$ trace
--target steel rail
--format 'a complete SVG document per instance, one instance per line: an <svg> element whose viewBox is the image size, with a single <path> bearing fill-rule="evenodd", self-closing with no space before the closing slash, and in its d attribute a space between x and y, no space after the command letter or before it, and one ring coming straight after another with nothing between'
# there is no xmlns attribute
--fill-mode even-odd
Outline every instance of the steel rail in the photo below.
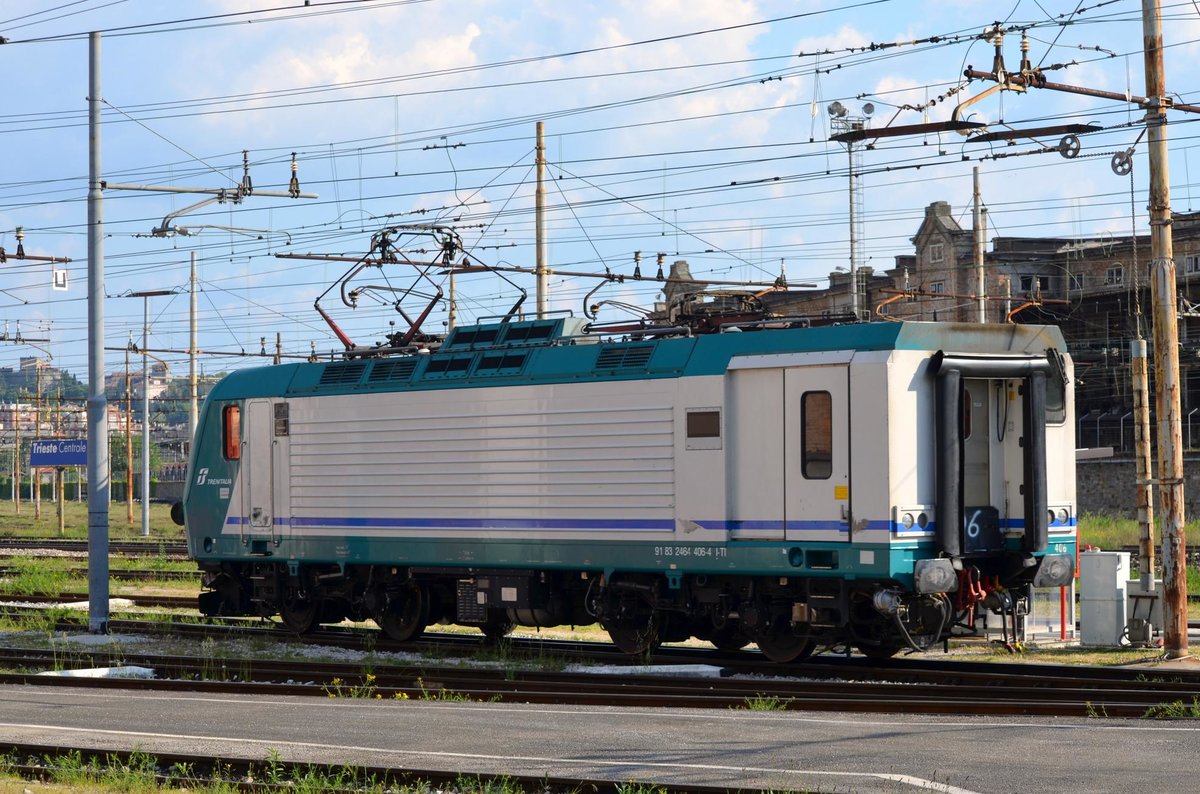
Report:
<svg viewBox="0 0 1200 794"><path fill-rule="evenodd" d="M173 691L244 692L321 696L404 698L435 700L506 701L562 704L705 708L747 708L751 702L770 702L774 708L793 710L959 714L1142 717L1156 707L1193 703L1200 695L1200 677L1185 681L1173 675L1152 675L1141 681L1131 675L1120 681L1027 672L1008 680L987 677L898 682L875 677L812 679L746 679L643 674L635 671L621 675L482 669L412 665L353 664L221 658L213 659L119 652L77 651L66 654L60 648L0 650L0 665L13 669L110 666L114 660L159 671L167 678L148 680L93 679L37 675L23 672L0 676L0 683L33 683L67 686L168 689Z"/></svg>
<svg viewBox="0 0 1200 794"><path fill-rule="evenodd" d="M437 790L453 790L465 780L478 783L480 790L510 790L514 784L529 792L564 791L585 791L597 794L619 794L640 781L515 774L492 774L472 772L457 772L409 767L330 764L308 761L178 753L145 752L141 750L113 750L85 746L78 740L70 743L58 744L0 743L0 752L19 759L41 759L11 765L7 768L24 779L54 782L49 762L58 757L68 755L98 769L116 765L128 766L149 756L156 762L157 768L168 772L155 775L156 782L163 787L202 788L212 783L244 792L287 791L293 788L286 783L276 785L260 782L272 777L286 781L295 778L311 780L325 772L330 780L344 781L348 772L355 775L355 783L366 791L381 787L391 791L403 786L432 786ZM679 785L654 781L652 790L666 794L728 794L749 790L730 786ZM187 775L169 774L171 769L188 771Z"/></svg>
<svg viewBox="0 0 1200 794"><path fill-rule="evenodd" d="M44 550L71 551L86 554L90 545L85 539L76 540L37 538L6 538L0 541L0 556L15 557L17 552ZM108 545L110 554L130 556L163 556L171 558L186 558L187 552L186 541L111 541Z"/></svg>
<svg viewBox="0 0 1200 794"><path fill-rule="evenodd" d="M512 636L502 640L506 654L569 659L634 667L647 664L707 664L720 666L732 674L784 675L875 680L885 676L900 681L980 681L994 686L1053 676L1074 681L1127 682L1150 677L1166 677L1200 683L1200 671L1183 668L1155 670L1143 667L1007 662L988 662L937 657L908 656L879 661L829 652L789 664L772 663L753 650L729 652L700 647L662 646L651 657L630 657L604 640L573 640ZM477 653L489 645L484 636L432 631L415 640L397 643L371 628L327 626L316 632L298 636L275 621L260 617L208 618L205 623L128 619L113 622L113 631L197 637L251 636L364 651ZM135 594L129 597L136 604L188 608L195 602L191 597L163 596L142 596ZM84 596L77 594L62 597L22 596L6 599L66 603L79 602ZM79 627L65 619L55 628L66 631ZM1154 649L1147 649L1148 660L1155 657Z"/></svg>

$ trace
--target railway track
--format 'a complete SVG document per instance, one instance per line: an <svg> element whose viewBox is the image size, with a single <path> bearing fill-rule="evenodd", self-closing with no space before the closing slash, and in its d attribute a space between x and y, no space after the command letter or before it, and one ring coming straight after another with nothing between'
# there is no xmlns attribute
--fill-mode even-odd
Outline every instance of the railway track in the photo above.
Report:
<svg viewBox="0 0 1200 794"><path fill-rule="evenodd" d="M201 577L200 571L180 570L130 569L110 568L109 576L110 580L125 581L182 581L193 582L199 587ZM86 577L88 573L87 567L72 567L64 569L67 575L77 577ZM11 566L0 565L0 577L10 576L21 572L21 569Z"/></svg>
<svg viewBox="0 0 1200 794"><path fill-rule="evenodd" d="M435 631L425 635L425 639L398 644L375 630L328 626L299 638L285 629L278 622L253 617L249 618L206 618L203 624L156 620L110 620L111 629L153 634L168 633L209 636L229 631L242 633L261 632L271 637L362 650L369 648L382 650L440 652L460 650L468 653L480 646L481 637ZM630 659L604 641L585 641L507 638L510 647L519 648L528 646L528 650L586 660L606 657L606 663L625 664ZM113 597L131 601L136 607L194 611L197 598L193 595L178 596L132 593ZM54 595L32 594L0 596L0 602L8 602L10 611L19 609L16 604L29 603L32 610L41 609L47 604L86 603L88 599L86 592ZM739 661L740 666L755 668L746 671L773 675L786 668L751 653L724 655L743 660L748 656L762 661L753 662ZM712 654L712 650L670 648L664 647L659 654L676 651ZM1188 621L1188 629L1200 631L1200 621ZM70 623L64 623L61 630L72 630Z"/></svg>
<svg viewBox="0 0 1200 794"><path fill-rule="evenodd" d="M117 555L135 557L163 557L171 559L185 559L187 555L187 546L185 541L181 540L133 541L110 541L108 547L110 555ZM5 538L0 540L0 556L14 556L34 551L47 550L86 554L89 549L89 542L84 539L61 539Z"/></svg>
<svg viewBox="0 0 1200 794"><path fill-rule="evenodd" d="M363 766L290 761L276 758L266 760L241 757L214 757L210 754L153 753L154 769L147 774L147 781L161 788L195 789L218 785L223 789L251 792L286 791L294 788L287 781L304 780L307 790L312 790L314 780L329 780L331 790L378 790L397 791L406 785L421 790L455 791L467 781L481 791L521 791L539 794L560 794L583 791L599 794L617 794L630 790L630 781L619 782L590 778L552 776L466 774L432 769ZM55 778L52 760L70 755L72 760L99 771L109 768L121 768L126 776L131 768L144 768L148 754L142 751L99 750L79 745L12 743L0 745L0 752L20 761L6 766L7 770L25 780L53 782ZM719 787L691 784L684 786L655 782L651 790L665 794L730 794L747 790L726 786Z"/></svg>
<svg viewBox="0 0 1200 794"><path fill-rule="evenodd" d="M131 601L135 606L174 609L197 609L197 599L195 595L177 596L135 593L126 595L118 594L110 597ZM7 596L0 594L0 601L10 603L53 604L86 603L90 596L86 593L73 593L45 594L36 593Z"/></svg>
<svg viewBox="0 0 1200 794"><path fill-rule="evenodd" d="M815 711L894 712L937 714L1142 717L1152 710L1174 704L1190 705L1200 698L1200 674L1175 670L959 662L944 660L895 660L883 665L866 660L818 657L801 664L782 666L757 661L755 653L721 654L694 649L669 648L650 661L665 666L650 673L629 664L620 673L556 672L518 669L521 648L513 649L491 669L437 666L428 662L404 664L304 662L232 657L211 658L87 650L59 649L11 648L0 650L0 666L15 672L0 676L0 683L34 683L66 686L141 687L175 690L353 697L401 697L434 700L508 701L563 704L706 708L759 708ZM158 679L143 681L37 676L37 672L70 668L107 667L117 663L155 669ZM688 665L707 664L700 674ZM754 678L736 677L755 672Z"/></svg>

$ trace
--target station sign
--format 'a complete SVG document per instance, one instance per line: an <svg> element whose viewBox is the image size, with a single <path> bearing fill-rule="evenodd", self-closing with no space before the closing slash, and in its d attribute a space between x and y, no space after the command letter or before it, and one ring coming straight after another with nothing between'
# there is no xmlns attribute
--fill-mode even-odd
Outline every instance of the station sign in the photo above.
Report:
<svg viewBox="0 0 1200 794"><path fill-rule="evenodd" d="M39 439L31 441L30 468L69 466L87 466L87 439Z"/></svg>

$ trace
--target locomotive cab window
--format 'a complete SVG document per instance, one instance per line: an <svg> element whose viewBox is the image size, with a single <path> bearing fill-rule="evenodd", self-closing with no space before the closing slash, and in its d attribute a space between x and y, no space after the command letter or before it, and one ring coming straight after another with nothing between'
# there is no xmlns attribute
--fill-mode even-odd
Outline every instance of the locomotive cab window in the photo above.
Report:
<svg viewBox="0 0 1200 794"><path fill-rule="evenodd" d="M1064 380L1061 376L1053 374L1046 378L1046 393L1045 420L1047 424L1058 425L1065 423L1066 417L1066 390Z"/></svg>
<svg viewBox="0 0 1200 794"><path fill-rule="evenodd" d="M801 467L803 476L807 479L829 479L832 474L832 398L830 393L826 391L804 392L801 401L802 437L802 454Z"/></svg>
<svg viewBox="0 0 1200 794"><path fill-rule="evenodd" d="M963 440L970 439L972 434L972 420L973 416L972 405L973 398L969 387L964 387L962 391L962 414L961 418L962 422L961 436Z"/></svg>
<svg viewBox="0 0 1200 794"><path fill-rule="evenodd" d="M240 407L236 405L225 406L222 412L223 422L222 434L224 458L228 460L236 460L240 458Z"/></svg>
<svg viewBox="0 0 1200 794"><path fill-rule="evenodd" d="M716 409L700 409L686 411L686 449L721 449L720 411Z"/></svg>

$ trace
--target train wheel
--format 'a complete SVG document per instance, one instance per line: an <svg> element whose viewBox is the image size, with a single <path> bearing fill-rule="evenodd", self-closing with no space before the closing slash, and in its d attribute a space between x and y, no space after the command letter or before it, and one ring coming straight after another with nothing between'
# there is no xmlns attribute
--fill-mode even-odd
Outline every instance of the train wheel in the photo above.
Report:
<svg viewBox="0 0 1200 794"><path fill-rule="evenodd" d="M638 656L648 654L658 647L662 641L660 633L658 620L651 613L640 625L622 624L602 624L614 645L623 653L633 656Z"/></svg>
<svg viewBox="0 0 1200 794"><path fill-rule="evenodd" d="M478 627L485 637L486 644L496 644L509 635L513 629L514 623L506 618L496 618L490 619L484 624Z"/></svg>
<svg viewBox="0 0 1200 794"><path fill-rule="evenodd" d="M727 625L719 629L714 629L707 639L719 650L729 652L741 650L751 643L752 639L738 627L734 625Z"/></svg>
<svg viewBox="0 0 1200 794"><path fill-rule="evenodd" d="M866 657L873 660L884 660L895 656L904 646L892 643L880 644L866 644L860 643L856 647Z"/></svg>
<svg viewBox="0 0 1200 794"><path fill-rule="evenodd" d="M753 637L761 652L770 660L779 663L788 663L810 656L815 648L815 641L806 635L795 635L788 620L776 620L769 629Z"/></svg>
<svg viewBox="0 0 1200 794"><path fill-rule="evenodd" d="M280 606L280 615L285 626L290 630L298 634L305 634L314 630L317 626L321 608L319 602L311 598L304 597L297 592L287 594Z"/></svg>
<svg viewBox="0 0 1200 794"><path fill-rule="evenodd" d="M414 586L403 590L400 595L389 598L387 605L374 616L375 621L390 639L400 642L404 642L415 638L423 632L429 621L429 604L424 589Z"/></svg>

